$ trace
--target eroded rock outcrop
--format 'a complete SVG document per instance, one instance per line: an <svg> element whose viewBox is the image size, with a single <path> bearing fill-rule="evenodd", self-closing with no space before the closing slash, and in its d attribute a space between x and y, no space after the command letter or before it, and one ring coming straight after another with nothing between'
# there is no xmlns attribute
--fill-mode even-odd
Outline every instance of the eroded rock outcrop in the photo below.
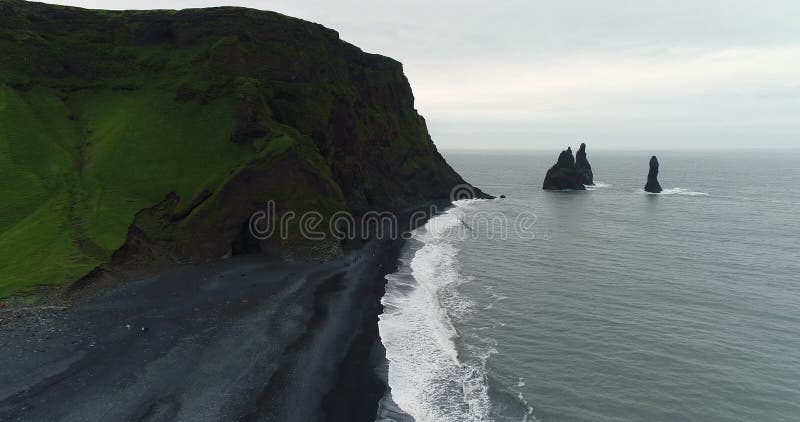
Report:
<svg viewBox="0 0 800 422"><path fill-rule="evenodd" d="M558 158L557 163L550 168L547 173L543 185L543 189L548 190L563 190L568 189L581 190L585 190L584 184L581 183L581 179L577 170L571 148L569 146L568 149L561 152Z"/></svg>
<svg viewBox="0 0 800 422"><path fill-rule="evenodd" d="M659 163L656 156L652 156L649 163L649 167L650 167L648 175L647 182L644 188L646 192L655 193L659 193L663 190L659 183L657 178L659 170Z"/></svg>
<svg viewBox="0 0 800 422"><path fill-rule="evenodd" d="M578 174L580 182L584 185L594 185L592 168L587 158L586 149L586 143L581 143L580 147L575 156L575 164L576 170Z"/></svg>

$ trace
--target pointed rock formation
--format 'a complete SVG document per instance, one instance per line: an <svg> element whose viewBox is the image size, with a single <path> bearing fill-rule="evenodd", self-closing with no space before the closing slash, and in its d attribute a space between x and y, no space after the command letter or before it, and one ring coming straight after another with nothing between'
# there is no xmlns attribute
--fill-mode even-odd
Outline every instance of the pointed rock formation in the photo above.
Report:
<svg viewBox="0 0 800 422"><path fill-rule="evenodd" d="M659 163L656 156L652 156L649 163L650 168L648 175L647 182L644 188L646 192L655 193L659 193L663 190L659 183L657 178L659 170Z"/></svg>
<svg viewBox="0 0 800 422"><path fill-rule="evenodd" d="M557 163L550 168L547 173L543 185L543 189L548 190L562 190L566 189L585 190L584 186L580 179L578 172L575 165L575 161L570 146L568 149L560 153Z"/></svg>
<svg viewBox="0 0 800 422"><path fill-rule="evenodd" d="M584 185L594 185L592 169L590 164L587 159L586 148L586 143L581 143L580 147L576 154L575 159L575 164L576 170L578 174L580 182Z"/></svg>

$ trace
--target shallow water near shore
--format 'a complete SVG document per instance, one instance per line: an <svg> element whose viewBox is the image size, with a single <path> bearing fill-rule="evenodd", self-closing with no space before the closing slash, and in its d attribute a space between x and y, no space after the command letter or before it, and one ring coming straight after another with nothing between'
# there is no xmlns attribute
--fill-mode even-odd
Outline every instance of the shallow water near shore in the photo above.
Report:
<svg viewBox="0 0 800 422"><path fill-rule="evenodd" d="M418 230L406 247L397 273L389 276L380 328L389 361L389 382L395 402L419 421L628 421L632 420L781 421L800 419L800 264L796 261L800 253L800 152L723 152L660 153L662 195L643 193L650 153L596 151L588 150L597 185L584 192L542 192L541 179L558 154L537 152L509 153L445 152L445 157L465 179L495 195L508 195L504 200L462 201ZM513 226L518 216L536 215L532 230L520 237ZM511 226L505 239L498 225L476 223L501 214Z"/></svg>

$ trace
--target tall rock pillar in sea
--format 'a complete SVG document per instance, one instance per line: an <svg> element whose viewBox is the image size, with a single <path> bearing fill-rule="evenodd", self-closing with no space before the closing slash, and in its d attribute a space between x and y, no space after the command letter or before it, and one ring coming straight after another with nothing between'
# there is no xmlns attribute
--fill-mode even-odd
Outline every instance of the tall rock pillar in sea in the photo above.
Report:
<svg viewBox="0 0 800 422"><path fill-rule="evenodd" d="M586 143L581 143L580 147L575 156L575 169L578 174L579 180L583 185L594 185L593 176L592 170L587 158L586 149Z"/></svg>
<svg viewBox="0 0 800 422"><path fill-rule="evenodd" d="M659 163L656 156L652 156L649 163L649 167L650 167L648 175L647 182L644 188L646 192L655 193L659 193L663 190L659 183L657 178L659 170Z"/></svg>
<svg viewBox="0 0 800 422"><path fill-rule="evenodd" d="M543 189L548 190L564 190L568 189L581 190L586 190L577 172L574 159L571 148L569 146L568 149L561 152L558 158L557 163L550 168L547 173L543 185Z"/></svg>

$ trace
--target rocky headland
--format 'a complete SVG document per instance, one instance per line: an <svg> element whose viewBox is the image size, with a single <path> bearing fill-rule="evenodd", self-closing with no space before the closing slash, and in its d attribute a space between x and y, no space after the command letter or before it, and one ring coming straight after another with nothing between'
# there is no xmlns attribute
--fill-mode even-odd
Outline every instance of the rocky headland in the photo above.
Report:
<svg viewBox="0 0 800 422"><path fill-rule="evenodd" d="M344 211L357 216L373 210L397 212L447 198L452 187L466 182L445 162L428 133L425 121L414 108L414 96L399 61L366 52L340 39L337 32L317 24L271 12L231 7L169 11L98 11L15 0L0 0L0 128L14 127L0 135L4 179L13 182L0 184L0 196L14 200L3 204L0 241L0 297L38 285L68 283L84 277L118 279L153 274L173 264L209 262L223 256L261 251L282 259L299 259L340 256L344 251L336 239L308 242L298 234L299 224L295 221L284 238L259 241L248 237L248 218L274 200L277 213L319 211L326 224L331 215Z"/></svg>

